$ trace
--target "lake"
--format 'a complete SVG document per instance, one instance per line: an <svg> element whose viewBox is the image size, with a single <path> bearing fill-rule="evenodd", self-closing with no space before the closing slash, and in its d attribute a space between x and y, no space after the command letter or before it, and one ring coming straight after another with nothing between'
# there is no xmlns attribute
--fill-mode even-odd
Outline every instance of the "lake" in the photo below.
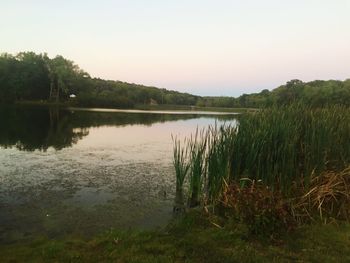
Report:
<svg viewBox="0 0 350 263"><path fill-rule="evenodd" d="M175 190L175 177L172 162L172 135L181 138L190 136L197 128L234 121L235 116L231 114L182 112L153 112L91 109L66 109L35 107L0 107L0 243L8 243L43 236L54 238L68 235L73 236L89 236L113 228L124 229L131 228L150 229L166 225L173 216L172 212Z"/></svg>

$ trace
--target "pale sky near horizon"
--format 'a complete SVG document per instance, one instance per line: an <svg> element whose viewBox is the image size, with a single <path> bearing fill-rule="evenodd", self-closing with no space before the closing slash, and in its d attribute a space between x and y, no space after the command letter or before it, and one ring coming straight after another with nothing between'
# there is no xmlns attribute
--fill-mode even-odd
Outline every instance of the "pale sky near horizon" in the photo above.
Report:
<svg viewBox="0 0 350 263"><path fill-rule="evenodd" d="M60 54L73 61L94 77L132 82L201 95L217 95L238 96L244 93L258 92L266 88L271 90L291 79L299 79L306 81L317 79L350 79L350 0L248 0L244 1L228 0L94 0L62 0L58 1L40 0L0 0L0 52L16 53L22 51L47 52L50 57Z"/></svg>

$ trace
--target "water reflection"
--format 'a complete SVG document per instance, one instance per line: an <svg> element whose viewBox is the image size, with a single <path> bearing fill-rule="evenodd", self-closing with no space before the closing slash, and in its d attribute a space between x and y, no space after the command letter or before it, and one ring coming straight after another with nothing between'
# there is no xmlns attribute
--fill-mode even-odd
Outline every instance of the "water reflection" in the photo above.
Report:
<svg viewBox="0 0 350 263"><path fill-rule="evenodd" d="M59 150L71 146L89 134L89 128L93 127L108 126L120 126L140 124L145 125L149 125L166 122L198 118L198 114L168 114L164 113L160 114L156 113L149 114L145 114L139 111L130 113L123 111L111 112L80 110L65 110L57 108L27 107L0 107L0 146L4 148L16 147L17 149L29 151L38 150L46 151L50 147ZM230 119L230 116L220 116L220 119Z"/></svg>
<svg viewBox="0 0 350 263"><path fill-rule="evenodd" d="M14 146L20 150L32 151L37 149L45 151L50 147L52 147L58 150L70 146L88 134L88 130L81 128L76 130L71 121L72 114L67 111L62 111L57 109L35 108L7 107L2 107L0 110L1 127L0 132L0 146L7 148Z"/></svg>

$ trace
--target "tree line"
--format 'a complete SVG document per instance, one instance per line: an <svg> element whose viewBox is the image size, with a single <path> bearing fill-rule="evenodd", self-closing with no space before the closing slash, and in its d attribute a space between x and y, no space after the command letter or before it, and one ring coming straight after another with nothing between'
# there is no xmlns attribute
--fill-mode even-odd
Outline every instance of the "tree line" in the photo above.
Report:
<svg viewBox="0 0 350 263"><path fill-rule="evenodd" d="M297 103L308 105L311 107L323 107L329 105L340 105L348 107L350 106L350 78L344 81L336 80L317 80L309 82L305 82L295 79L270 91L266 89L259 93L245 94L242 95L237 98L229 97L203 97L198 99L197 105L201 106L218 107L238 107L259 108L275 106L285 106Z"/></svg>
<svg viewBox="0 0 350 263"><path fill-rule="evenodd" d="M22 52L15 55L4 53L0 55L0 103L6 103L37 100L57 102L70 102L78 106L91 107L104 107L131 108L141 104L186 105L208 107L228 107L232 108L239 107L259 108L263 107L287 105L297 102L306 104L315 107L320 107L331 104L350 106L350 78L344 81L334 80L318 80L307 82L295 79L270 91L266 89L258 93L244 94L236 98L232 97L204 97L153 87L119 81L105 80L98 78L93 78L72 61L60 56L50 58L45 54L37 54L33 52ZM69 98L71 94L77 95L73 100Z"/></svg>
<svg viewBox="0 0 350 263"><path fill-rule="evenodd" d="M138 104L159 104L182 105L195 105L197 101L198 97L190 94L136 84L119 81L104 80L99 78L93 78L86 72L81 69L73 62L61 56L57 56L51 59L45 54L36 54L33 52L22 52L15 55L5 53L0 55L0 102L5 103L9 103L21 101L30 101L39 100L57 102L65 102L71 100L70 95L75 94L74 103L79 106L119 107L126 108L131 108Z"/></svg>

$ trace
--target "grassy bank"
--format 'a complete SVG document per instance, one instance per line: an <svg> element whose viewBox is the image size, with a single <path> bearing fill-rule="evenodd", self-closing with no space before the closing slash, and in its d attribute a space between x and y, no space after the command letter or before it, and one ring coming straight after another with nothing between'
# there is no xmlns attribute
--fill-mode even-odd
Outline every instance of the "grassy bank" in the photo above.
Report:
<svg viewBox="0 0 350 263"><path fill-rule="evenodd" d="M277 239L272 240L267 238L251 236L247 230L246 226L241 224L226 224L221 228L214 226L214 222L220 224L220 220L197 213L190 213L183 219L170 225L166 229L150 232L126 231L111 231L89 240L85 240L77 238L68 238L60 240L52 240L45 238L39 238L28 243L5 245L0 247L1 262L126 262L270 262L350 262L350 224L338 224L322 225L316 224L300 227L288 235L283 234Z"/></svg>

